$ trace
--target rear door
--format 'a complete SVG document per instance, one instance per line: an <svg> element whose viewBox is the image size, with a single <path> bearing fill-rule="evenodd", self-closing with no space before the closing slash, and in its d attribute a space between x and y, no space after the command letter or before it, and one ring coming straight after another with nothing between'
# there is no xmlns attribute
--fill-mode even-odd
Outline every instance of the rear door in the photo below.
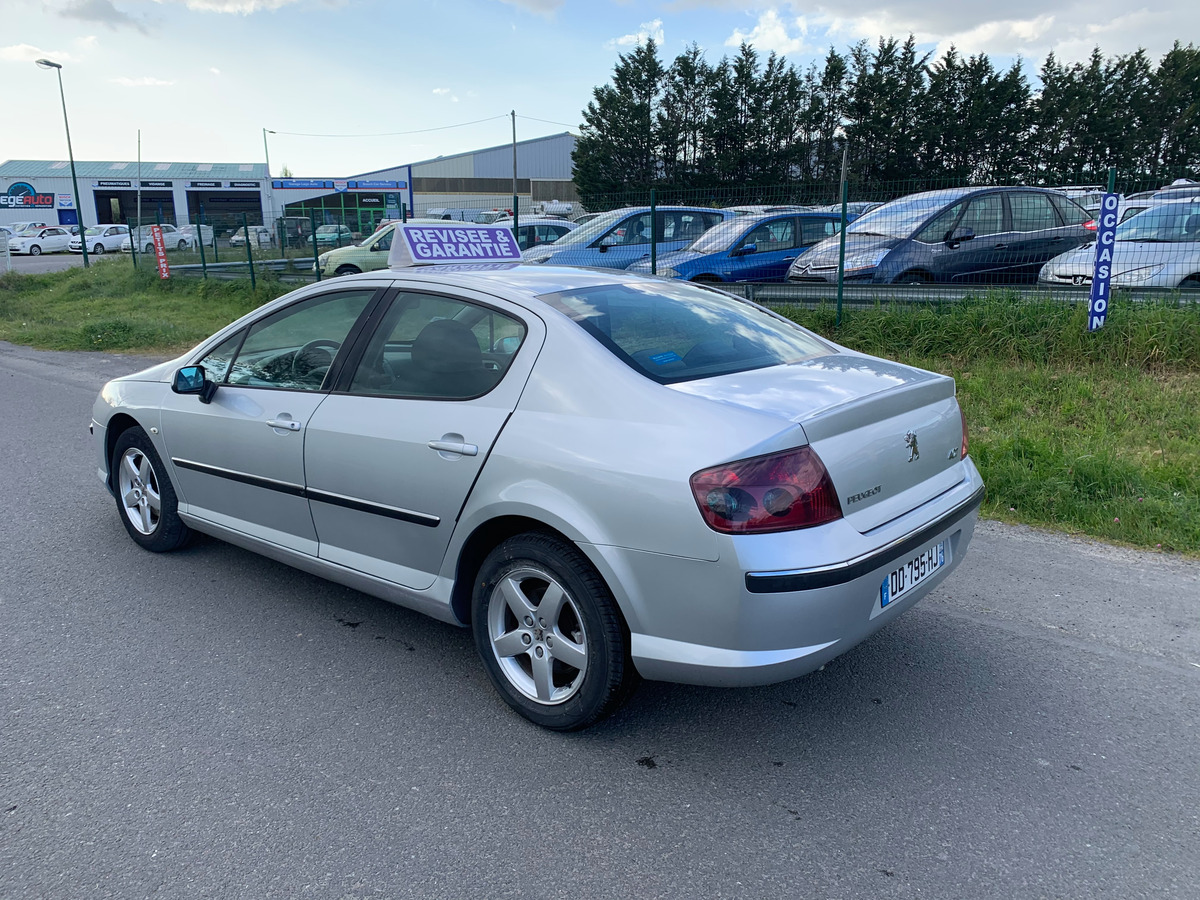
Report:
<svg viewBox="0 0 1200 900"><path fill-rule="evenodd" d="M1034 282L1042 266L1053 257L1078 245L1074 233L1082 229L1077 227L1065 227L1048 193L1033 191L1014 191L1007 194L1010 210L1013 235L1006 250L1010 280Z"/></svg>
<svg viewBox="0 0 1200 900"><path fill-rule="evenodd" d="M350 357L336 389L312 416L307 429L305 460L309 501L323 559L414 589L427 589L433 583L465 500L495 441L517 403L543 335L541 321L508 303L469 292L437 293L405 289L396 293L378 324Z"/></svg>

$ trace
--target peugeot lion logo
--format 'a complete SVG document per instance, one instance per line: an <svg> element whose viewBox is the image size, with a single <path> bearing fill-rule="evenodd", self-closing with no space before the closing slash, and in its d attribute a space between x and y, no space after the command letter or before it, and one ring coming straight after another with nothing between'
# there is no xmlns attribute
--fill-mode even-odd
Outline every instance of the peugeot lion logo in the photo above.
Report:
<svg viewBox="0 0 1200 900"><path fill-rule="evenodd" d="M919 459L919 451L916 433L909 431L905 436L905 444L910 450L909 462Z"/></svg>

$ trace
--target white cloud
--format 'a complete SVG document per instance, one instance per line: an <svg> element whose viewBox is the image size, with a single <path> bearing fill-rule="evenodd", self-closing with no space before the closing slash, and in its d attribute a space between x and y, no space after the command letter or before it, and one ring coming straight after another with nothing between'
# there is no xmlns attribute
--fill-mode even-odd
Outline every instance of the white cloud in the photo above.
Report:
<svg viewBox="0 0 1200 900"><path fill-rule="evenodd" d="M110 82L126 87L169 86L174 85L175 81L167 81L158 79L151 76L146 76L139 78L122 77L110 79Z"/></svg>
<svg viewBox="0 0 1200 900"><path fill-rule="evenodd" d="M796 54L812 50L804 43L808 33L808 21L802 16L791 20L798 34L794 38L789 32L789 23L780 17L776 10L771 9L761 14L756 25L749 33L736 29L725 42L725 46L737 48L744 42L764 53L775 52L780 55Z"/></svg>
<svg viewBox="0 0 1200 900"><path fill-rule="evenodd" d="M646 43L648 39L652 39L661 47L665 38L662 19L656 19L639 25L639 31L609 41L606 45L610 50L618 47L635 47Z"/></svg>
<svg viewBox="0 0 1200 900"><path fill-rule="evenodd" d="M0 60L12 62L33 62L42 58L48 58L60 63L73 62L74 58L69 54L60 50L45 50L29 44L18 44L0 48Z"/></svg>
<svg viewBox="0 0 1200 900"><path fill-rule="evenodd" d="M198 11L246 15L261 11L273 11L294 3L300 2L300 0L185 0L186 6L190 9Z"/></svg>
<svg viewBox="0 0 1200 900"><path fill-rule="evenodd" d="M88 50L95 49L99 44L99 38L95 35L89 35L74 39L74 44L84 50Z"/></svg>
<svg viewBox="0 0 1200 900"><path fill-rule="evenodd" d="M210 67L209 71L214 75L219 76L221 75L221 69L214 67Z"/></svg>
<svg viewBox="0 0 1200 900"><path fill-rule="evenodd" d="M436 88L431 91L435 96L444 97L455 103L459 102L459 98L453 94L451 89L447 88Z"/></svg>

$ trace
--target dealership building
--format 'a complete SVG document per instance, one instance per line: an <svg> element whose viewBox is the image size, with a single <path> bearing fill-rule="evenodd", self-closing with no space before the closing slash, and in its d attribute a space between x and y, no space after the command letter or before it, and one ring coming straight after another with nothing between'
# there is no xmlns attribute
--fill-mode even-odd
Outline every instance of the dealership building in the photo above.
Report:
<svg viewBox="0 0 1200 900"><path fill-rule="evenodd" d="M249 224L267 224L282 216L302 216L323 224L345 224L367 234L380 219L423 214L430 209L511 207L514 190L514 145L509 144L347 176L324 178L272 178L263 163L102 162L76 161L75 170L79 196L75 195L70 164L65 161L11 160L0 163L0 224L27 220L59 224L134 223L140 221L179 224L198 220L224 228L240 227L244 217ZM539 201L577 201L571 172L575 135L564 133L516 143L516 192L522 211Z"/></svg>

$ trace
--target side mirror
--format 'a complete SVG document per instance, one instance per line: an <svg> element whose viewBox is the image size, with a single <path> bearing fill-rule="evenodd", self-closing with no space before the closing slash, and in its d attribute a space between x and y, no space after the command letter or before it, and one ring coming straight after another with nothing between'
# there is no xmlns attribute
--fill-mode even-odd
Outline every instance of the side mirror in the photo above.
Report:
<svg viewBox="0 0 1200 900"><path fill-rule="evenodd" d="M757 248L756 244L750 243L742 246L733 251L732 256L737 257L757 253Z"/></svg>
<svg viewBox="0 0 1200 900"><path fill-rule="evenodd" d="M207 380L204 366L186 366L176 371L171 390L179 394L196 394L202 403L210 403L217 388L217 383Z"/></svg>
<svg viewBox="0 0 1200 900"><path fill-rule="evenodd" d="M598 248L601 253L606 252L610 247L614 246L618 243L617 239L611 236L606 236L598 243Z"/></svg>
<svg viewBox="0 0 1200 900"><path fill-rule="evenodd" d="M946 240L946 243L951 244L958 243L973 239L975 236L973 229L968 227L961 227L953 231Z"/></svg>

